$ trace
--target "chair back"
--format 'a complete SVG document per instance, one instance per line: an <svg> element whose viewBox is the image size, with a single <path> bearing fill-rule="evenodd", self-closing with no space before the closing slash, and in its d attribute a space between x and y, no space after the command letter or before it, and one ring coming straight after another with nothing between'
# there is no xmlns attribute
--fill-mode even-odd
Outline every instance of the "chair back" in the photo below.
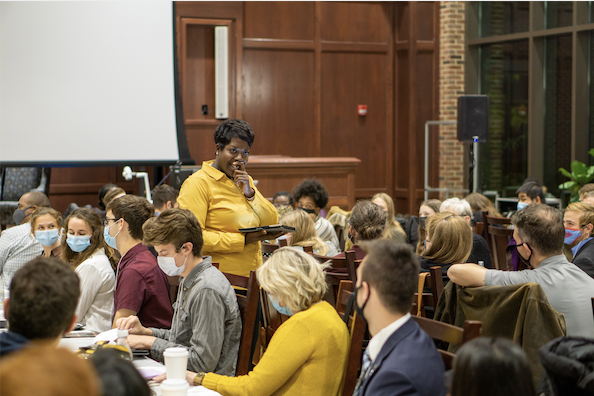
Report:
<svg viewBox="0 0 594 396"><path fill-rule="evenodd" d="M421 316L425 317L425 306L432 306L435 310L444 287L443 284L443 279L441 267L435 266L430 268L430 272L425 279L424 285L422 285L421 289L428 287L430 287L432 293L422 293L421 302ZM411 310L411 315L417 315L418 309L418 291L414 297L413 304Z"/></svg>
<svg viewBox="0 0 594 396"><path fill-rule="evenodd" d="M502 270L508 270L506 249L508 244L513 236L513 230L505 227L493 225L491 222L488 227L492 249L491 253L495 269Z"/></svg>
<svg viewBox="0 0 594 396"><path fill-rule="evenodd" d="M422 317L414 316L413 318L417 323L432 339L441 341L458 346L459 346L481 335L482 322L473 320L465 320L463 328L458 327L450 324ZM447 371L453 368L453 364L454 354L445 350L438 348L444 362Z"/></svg>
<svg viewBox="0 0 594 396"><path fill-rule="evenodd" d="M172 305L174 304L177 298L177 295L179 287L180 279L179 281L179 276L169 276L167 275L169 287L169 293L170 301Z"/></svg>
<svg viewBox="0 0 594 396"><path fill-rule="evenodd" d="M356 315L353 303L348 314L348 321L347 326L349 330L350 338L350 345L346 370L342 385L341 396L351 396L354 391L358 377L358 373L360 368L366 325L365 321ZM341 317L345 317L348 301L354 289L352 281L341 280L339 287L339 296L336 307L337 311Z"/></svg>
<svg viewBox="0 0 594 396"><path fill-rule="evenodd" d="M268 294L264 289L260 289L260 293L261 305L263 316L264 335L263 346L266 348L275 332L286 319L273 307L269 299Z"/></svg>
<svg viewBox="0 0 594 396"><path fill-rule="evenodd" d="M235 288L237 300L242 321L242 327L236 375L246 375L250 370L250 366L255 345L254 341L257 337L258 331L257 327L259 307L259 285L257 280L255 271L251 271L249 277L240 276L235 274L223 273L230 283ZM241 288L246 290L239 290L236 288Z"/></svg>
<svg viewBox="0 0 594 396"><path fill-rule="evenodd" d="M340 251L344 251L345 247L345 243L346 241L344 229L340 224L335 224L334 227L339 243L339 249Z"/></svg>
<svg viewBox="0 0 594 396"><path fill-rule="evenodd" d="M356 284L356 273L355 260L356 256L354 251L345 251L345 257L330 257L311 254L321 263L328 262L332 263L330 267L326 269L326 276L329 287L327 292L325 298L331 305L336 306L336 300L338 293L339 285L341 280L349 280Z"/></svg>
<svg viewBox="0 0 594 396"><path fill-rule="evenodd" d="M270 243L262 242L261 245L261 249L263 254L271 254L276 250L280 248L280 245Z"/></svg>

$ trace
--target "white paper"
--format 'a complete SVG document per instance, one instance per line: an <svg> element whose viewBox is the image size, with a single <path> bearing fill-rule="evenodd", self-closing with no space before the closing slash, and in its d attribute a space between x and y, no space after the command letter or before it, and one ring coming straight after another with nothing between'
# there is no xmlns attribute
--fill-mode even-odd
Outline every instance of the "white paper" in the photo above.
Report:
<svg viewBox="0 0 594 396"><path fill-rule="evenodd" d="M117 334L118 330L119 329L115 328L110 330L103 332L99 334L93 339L93 343L96 343L100 341L107 341L114 342L118 339Z"/></svg>

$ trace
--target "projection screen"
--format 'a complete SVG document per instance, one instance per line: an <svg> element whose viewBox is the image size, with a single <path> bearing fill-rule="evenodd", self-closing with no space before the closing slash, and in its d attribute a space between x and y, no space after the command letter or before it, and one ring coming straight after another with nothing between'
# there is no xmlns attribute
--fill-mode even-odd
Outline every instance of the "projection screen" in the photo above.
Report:
<svg viewBox="0 0 594 396"><path fill-rule="evenodd" d="M169 2L133 1L127 2L86 1L82 2L0 2L0 166L67 166L175 163L182 156L189 157L179 98L175 88L173 4Z"/></svg>

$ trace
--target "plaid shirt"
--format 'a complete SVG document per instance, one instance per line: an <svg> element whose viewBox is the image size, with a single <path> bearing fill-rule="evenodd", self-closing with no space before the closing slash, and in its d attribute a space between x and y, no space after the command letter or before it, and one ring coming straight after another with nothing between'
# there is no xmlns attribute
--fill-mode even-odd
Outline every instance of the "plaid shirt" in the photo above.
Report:
<svg viewBox="0 0 594 396"><path fill-rule="evenodd" d="M17 270L24 266L25 263L39 256L43 253L43 247L35 238L31 233L31 224L27 223L4 230L0 236L0 275L3 285L0 291L2 300L6 297L4 291L8 291L12 278Z"/></svg>

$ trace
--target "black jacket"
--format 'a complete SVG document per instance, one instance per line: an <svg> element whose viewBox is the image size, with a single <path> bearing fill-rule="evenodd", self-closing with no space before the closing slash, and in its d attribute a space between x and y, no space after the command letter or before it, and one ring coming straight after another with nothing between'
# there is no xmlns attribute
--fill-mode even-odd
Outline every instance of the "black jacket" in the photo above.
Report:
<svg viewBox="0 0 594 396"><path fill-rule="evenodd" d="M576 254L573 258L572 262L590 276L594 278L594 239L584 244Z"/></svg>
<svg viewBox="0 0 594 396"><path fill-rule="evenodd" d="M467 261L469 263L473 263L478 264L479 260L484 262L484 267L489 269L493 269L493 264L490 252L487 243L483 237L473 232L473 244L471 253Z"/></svg>
<svg viewBox="0 0 594 396"><path fill-rule="evenodd" d="M537 394L548 396L570 396L594 395L594 339L581 337L559 337L549 342L542 347L539 352L544 371L540 381Z"/></svg>
<svg viewBox="0 0 594 396"><path fill-rule="evenodd" d="M30 341L23 336L19 334L13 332L7 331L9 332L0 333L0 357L4 357L9 354L20 349Z"/></svg>

